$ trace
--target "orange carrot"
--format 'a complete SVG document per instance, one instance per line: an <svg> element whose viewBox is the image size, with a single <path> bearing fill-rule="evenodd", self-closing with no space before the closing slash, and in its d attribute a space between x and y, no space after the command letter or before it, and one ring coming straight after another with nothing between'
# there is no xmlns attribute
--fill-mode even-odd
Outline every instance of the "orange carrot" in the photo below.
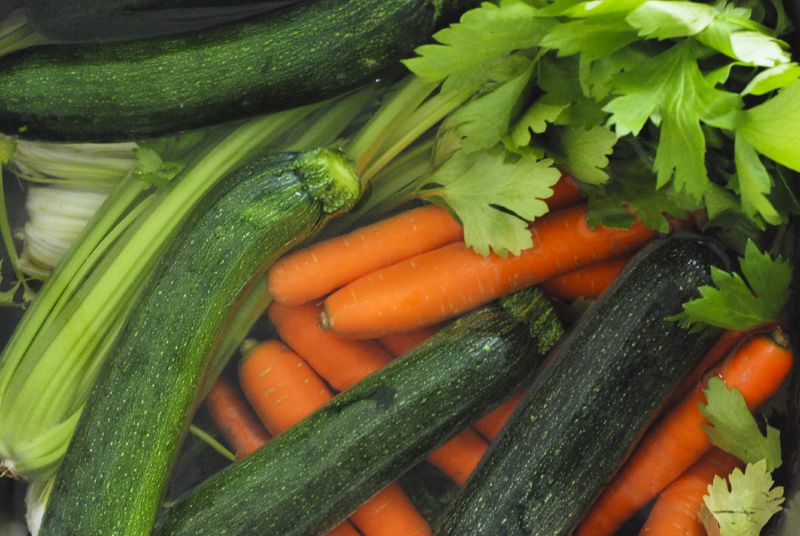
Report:
<svg viewBox="0 0 800 536"><path fill-rule="evenodd" d="M711 449L711 444L701 425L707 423L699 408L705 401L704 391L707 382L703 382L677 406L668 412L645 436L630 459L606 489L576 532L576 536L595 536L612 534L632 515L677 477L699 460L704 453ZM743 345L713 373L720 376L729 388L737 387L751 410L763 403L776 391L786 377L792 365L793 357L784 336L779 330L768 336L756 336Z"/></svg>
<svg viewBox="0 0 800 536"><path fill-rule="evenodd" d="M223 379L218 379L212 387L206 399L205 403L211 417L217 428L221 431L227 442L234 450L237 458L243 458L260 447L271 438L261 424L257 422L251 410L232 385Z"/></svg>
<svg viewBox="0 0 800 536"><path fill-rule="evenodd" d="M267 312L270 319L280 335L290 346L312 365L319 375L337 390L345 390L390 362L393 357L375 342L345 339L332 332L322 329L318 322L320 310L318 306L311 304L292 306L272 304ZM463 483L480 460L488 446L482 438L473 432L467 430L460 433L431 454L429 460L456 482Z"/></svg>
<svg viewBox="0 0 800 536"><path fill-rule="evenodd" d="M622 256L586 266L546 281L541 285L541 289L548 294L567 300L573 300L579 298L597 298L613 281L630 260L630 256Z"/></svg>
<svg viewBox="0 0 800 536"><path fill-rule="evenodd" d="M240 364L239 371L240 382L245 395L263 424L271 434L278 435L304 418L331 399L331 395L326 385L300 357L279 341L268 341L260 344L251 350Z"/></svg>
<svg viewBox="0 0 800 536"><path fill-rule="evenodd" d="M239 374L243 389L265 426L275 435L280 434L332 399L333 395L324 383L301 358L278 341L267 341L252 349L239 366ZM414 509L397 484L392 484L363 504L350 518L365 536L389 536L396 533L391 531L391 526L412 527L414 531L408 534L431 534L427 521ZM368 531L355 520L363 508L367 512L363 515L372 522ZM377 512L381 513L381 523L385 519L387 530L377 530ZM348 527L340 527L334 530L348 534ZM398 493L405 497L405 502L397 498Z"/></svg>
<svg viewBox="0 0 800 536"><path fill-rule="evenodd" d="M320 307L313 304L290 306L273 303L268 310L269 318L283 340L307 361L319 375L338 391L344 391L365 377L382 368L391 361L392 357L380 345L373 341L360 341L345 339L329 331L322 329L319 323Z"/></svg>
<svg viewBox="0 0 800 536"><path fill-rule="evenodd" d="M594 262L620 255L637 248L656 235L639 221L626 230L601 227L591 231L584 219L585 207L581 205L543 216L532 225L534 247L517 256L502 257L492 254L484 257L467 248L463 243L453 243L374 272L351 283L332 294L325 301L325 314L323 320L326 326L349 337L370 338L393 332L408 331L435 324L515 291Z"/></svg>
<svg viewBox="0 0 800 536"><path fill-rule="evenodd" d="M545 200L548 207L551 211L571 206L577 204L583 197L582 193L579 188L577 183L574 178L564 173L557 183L553 187L553 192L552 196Z"/></svg>
<svg viewBox="0 0 800 536"><path fill-rule="evenodd" d="M423 342L439 330L437 327L427 327L416 330L407 332L389 334L385 335L379 339L380 344L390 352L393 356L400 356L404 355Z"/></svg>
<svg viewBox="0 0 800 536"><path fill-rule="evenodd" d="M338 526L328 532L326 536L360 536L360 534L349 521L344 521Z"/></svg>
<svg viewBox="0 0 800 536"><path fill-rule="evenodd" d="M351 515L351 520L362 532L366 536L402 536L433 535L432 530L425 520L418 512L398 484L393 483L372 498Z"/></svg>
<svg viewBox="0 0 800 536"><path fill-rule="evenodd" d="M475 428L486 438L490 440L494 440L499 436L506 424L521 401L527 388L523 387L517 391L493 410L475 423Z"/></svg>
<svg viewBox="0 0 800 536"><path fill-rule="evenodd" d="M673 482L661 493L649 515L645 524L640 532L640 536L706 536L706 531L699 518L699 513L703 504L703 498L707 493L708 485L712 483L715 476L726 477L736 468L743 465L733 456L719 449L713 449L694 465Z"/></svg>
<svg viewBox="0 0 800 536"><path fill-rule="evenodd" d="M321 297L349 282L373 271L421 253L461 239L463 235L463 229L447 210L435 205L427 205L403 212L384 220L358 229L350 233L320 242L286 255L274 264L268 275L268 285L271 296L277 303L297 305Z"/></svg>

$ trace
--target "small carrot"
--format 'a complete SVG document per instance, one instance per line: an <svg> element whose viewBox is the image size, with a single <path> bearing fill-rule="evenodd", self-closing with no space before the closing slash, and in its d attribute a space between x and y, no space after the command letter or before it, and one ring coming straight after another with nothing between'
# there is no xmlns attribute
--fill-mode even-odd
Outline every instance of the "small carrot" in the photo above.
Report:
<svg viewBox="0 0 800 536"><path fill-rule="evenodd" d="M490 440L494 440L498 437L509 420L524 396L526 388L524 387L517 391L502 403L475 423L475 428L486 438Z"/></svg>
<svg viewBox="0 0 800 536"><path fill-rule="evenodd" d="M318 375L296 354L277 341L268 341L253 348L240 364L239 375L243 390L266 427L275 435L282 433L332 399L333 395ZM390 536L396 533L389 529L396 526L412 527L414 531L408 534L432 534L426 520L415 510L397 484L392 484L363 504L350 518L365 536ZM364 517L371 520L369 531L354 520L363 508L365 512ZM379 526L377 512L381 512L380 520L385 518L388 528L384 531ZM348 534L348 527L340 527L334 529ZM405 497L405 502L396 497L399 493Z"/></svg>
<svg viewBox="0 0 800 536"><path fill-rule="evenodd" d="M407 332L387 334L383 336L379 339L380 344L390 352L394 356L401 356L407 353L416 347L438 331L438 327L427 327L416 330Z"/></svg>
<svg viewBox="0 0 800 536"><path fill-rule="evenodd" d="M630 256L626 255L586 266L559 276L544 282L540 288L546 293L567 300L573 300L579 298L596 298L605 291L630 260Z"/></svg>
<svg viewBox="0 0 800 536"><path fill-rule="evenodd" d="M240 383L245 395L263 424L271 434L278 435L304 418L331 399L331 395L326 385L304 361L282 343L277 341L267 341L256 346L246 355L239 368Z"/></svg>
<svg viewBox="0 0 800 536"><path fill-rule="evenodd" d="M580 205L546 215L531 225L534 247L516 256L501 257L494 254L484 257L467 248L463 243L453 243L374 272L349 284L330 295L325 301L323 322L325 326L349 337L370 338L394 332L408 331L435 324L489 302L499 297L597 261L621 255L639 247L656 235L639 221L627 229L599 228L591 230L584 219L585 206Z"/></svg>
<svg viewBox="0 0 800 536"><path fill-rule="evenodd" d="M360 341L345 339L332 332L323 329L319 323L320 307L313 304L290 306L273 303L268 310L269 318L283 340L309 363L320 376L338 391L344 391L365 377L382 368L391 361L392 357L380 345L373 341Z"/></svg>
<svg viewBox="0 0 800 536"><path fill-rule="evenodd" d="M596 536L613 534L626 520L677 477L699 460L712 446L701 425L708 423L700 411L700 405L705 403L706 382L702 382L677 406L668 412L645 436L630 459L603 493L576 532L576 536ZM751 410L763 403L776 391L788 374L793 362L793 357L784 335L778 330L770 336L762 335L751 338L712 373L720 376L729 388L737 387Z"/></svg>
<svg viewBox="0 0 800 536"><path fill-rule="evenodd" d="M251 409L240 396L235 388L223 379L218 379L212 387L205 401L206 407L216 427L221 431L227 442L234 450L237 458L242 458L261 447L271 437L253 415Z"/></svg>
<svg viewBox="0 0 800 536"><path fill-rule="evenodd" d="M708 486L716 476L727 477L735 468L744 465L733 456L719 449L713 449L694 465L673 482L660 494L639 534L643 536L706 536L706 531L699 518L699 513L703 504L703 498L707 493Z"/></svg>
<svg viewBox="0 0 800 536"><path fill-rule="evenodd" d="M351 515L351 520L362 532L366 536L402 536L433 535L432 530L413 505L408 497L397 483L393 483L381 491Z"/></svg>
<svg viewBox="0 0 800 536"><path fill-rule="evenodd" d="M339 391L345 390L372 373L380 369L392 360L392 356L375 342L345 339L332 332L322 329L318 322L320 310L318 306L311 304L292 306L272 304L268 311L269 317L281 337L311 365L323 379ZM464 483L467 477L477 465L489 445L474 432L463 431L429 455L430 461L456 482Z"/></svg>
<svg viewBox="0 0 800 536"><path fill-rule="evenodd" d="M463 235L463 229L447 210L435 205L427 205L402 212L389 218L356 230L350 233L326 240L288 254L274 264L268 274L268 287L271 295L277 303L296 305L321 297L349 282L373 271L421 253L461 239Z"/></svg>
<svg viewBox="0 0 800 536"><path fill-rule="evenodd" d="M549 209L552 211L571 206L577 204L584 196L579 188L577 181L569 175L563 174L559 180L553 187L553 194L548 198L545 201Z"/></svg>

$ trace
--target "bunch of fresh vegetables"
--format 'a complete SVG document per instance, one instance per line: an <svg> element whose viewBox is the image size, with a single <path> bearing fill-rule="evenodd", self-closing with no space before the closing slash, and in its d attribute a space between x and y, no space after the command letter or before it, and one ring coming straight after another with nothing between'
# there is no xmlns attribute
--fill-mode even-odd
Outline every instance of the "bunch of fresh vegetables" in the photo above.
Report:
<svg viewBox="0 0 800 536"><path fill-rule="evenodd" d="M0 461L4 472L29 480L30 518L41 517L42 534L431 534L611 534L658 495L642 533L748 535L797 533L793 504L799 481L791 424L762 432L758 407L786 392L795 411L800 397L790 346L800 334L788 312L800 211L796 181L800 163L800 68L783 38L796 39L790 3L772 1L583 0L372 0L219 3L211 0L26 0L0 30L0 160L29 187L21 256L3 196L0 230L16 280L0 298L27 311L0 355ZM165 505L187 430L235 463ZM237 373L242 391L263 425L257 422L231 382L230 359L264 313L279 340L245 344ZM407 484L423 462L462 488L429 504L426 483ZM204 399L214 424L236 455L193 422Z"/></svg>

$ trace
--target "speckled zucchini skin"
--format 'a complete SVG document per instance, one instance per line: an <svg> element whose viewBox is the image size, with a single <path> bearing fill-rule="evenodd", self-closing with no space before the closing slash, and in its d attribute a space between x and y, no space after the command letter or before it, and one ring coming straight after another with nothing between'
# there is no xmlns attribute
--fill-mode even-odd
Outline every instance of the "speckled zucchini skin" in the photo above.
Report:
<svg viewBox="0 0 800 536"><path fill-rule="evenodd" d="M359 183L339 154L321 150L310 153L273 155L256 161L227 177L203 200L190 220L178 232L142 294L97 380L57 477L40 534L44 536L148 536L166 488L168 474L194 410L196 392L205 372L206 362L226 318L253 277L262 277L269 264L288 248L319 230L329 215L355 203Z"/></svg>
<svg viewBox="0 0 800 536"><path fill-rule="evenodd" d="M287 6L301 0L24 0L25 12L32 27L39 33L59 42L119 41L196 30Z"/></svg>
<svg viewBox="0 0 800 536"><path fill-rule="evenodd" d="M561 327L543 318L554 319L551 307L537 292L530 293L538 305L522 315L535 318L540 339L532 338L527 327L499 305L487 306L453 323L412 352L336 397L333 401L244 460L228 468L204 484L166 514L153 533L157 536L267 535L302 536L324 534L364 502L485 411L497 404L526 378L540 361L543 347L553 346ZM519 303L511 306L516 315Z"/></svg>
<svg viewBox="0 0 800 536"><path fill-rule="evenodd" d="M441 536L564 536L570 534L605 485L612 478L661 405L683 376L696 365L713 343L713 338L691 333L665 319L681 310L681 304L697 296L697 287L710 283L710 266L720 259L707 245L692 239L676 238L652 244L619 277L615 284L587 310L534 380L533 386L503 433L456 500L440 532Z"/></svg>
<svg viewBox="0 0 800 536"><path fill-rule="evenodd" d="M245 21L178 36L113 43L35 47L9 55L0 61L0 131L10 134L58 140L113 140L148 136L194 128L314 102L373 81L431 36L440 18L451 14L457 0L316 0ZM461 0L466 5L473 5L473 0Z"/></svg>

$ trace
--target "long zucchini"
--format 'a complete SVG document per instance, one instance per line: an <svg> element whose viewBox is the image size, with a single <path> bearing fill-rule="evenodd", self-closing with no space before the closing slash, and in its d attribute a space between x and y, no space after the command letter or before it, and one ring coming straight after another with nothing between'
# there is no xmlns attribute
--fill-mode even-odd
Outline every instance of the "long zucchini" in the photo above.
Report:
<svg viewBox="0 0 800 536"><path fill-rule="evenodd" d="M529 290L499 305L487 306L451 324L414 351L336 397L333 401L241 462L229 467L201 486L167 513L153 534L160 536L262 535L303 536L322 534L352 512L356 507L423 458L429 452L501 400L525 379L561 332L550 306L537 290Z"/></svg>
<svg viewBox="0 0 800 536"><path fill-rule="evenodd" d="M229 311L234 310L249 282L262 276L269 264L285 250L319 230L329 215L351 206L358 196L358 181L341 155L324 149L302 154L286 153L264 157L229 175L203 200L192 217L178 231L131 314L96 382L59 471L43 523L41 535L113 536L149 534L166 487L168 474L196 404L196 392L203 381L207 362Z"/></svg>
<svg viewBox="0 0 800 536"><path fill-rule="evenodd" d="M84 42L134 39L195 30L280 8L300 1L298 0L75 0L24 0L25 12L29 22L36 31L52 40L63 42Z"/></svg>
<svg viewBox="0 0 800 536"><path fill-rule="evenodd" d="M375 80L432 34L438 23L475 0L320 0L293 6L278 13L181 36L113 43L33 47L7 56L0 63L0 131L41 138L80 140L128 139L193 128L318 101Z"/></svg>
<svg viewBox="0 0 800 536"><path fill-rule="evenodd" d="M651 244L618 278L614 285L584 314L541 371L511 421L460 494L442 527L442 536L496 535L557 536L568 535L624 460L669 393L703 356L714 340L699 333L691 333L666 318L680 311L682 303L696 296L698 286L710 283L710 266L720 259L707 245L692 239L674 238Z"/></svg>

